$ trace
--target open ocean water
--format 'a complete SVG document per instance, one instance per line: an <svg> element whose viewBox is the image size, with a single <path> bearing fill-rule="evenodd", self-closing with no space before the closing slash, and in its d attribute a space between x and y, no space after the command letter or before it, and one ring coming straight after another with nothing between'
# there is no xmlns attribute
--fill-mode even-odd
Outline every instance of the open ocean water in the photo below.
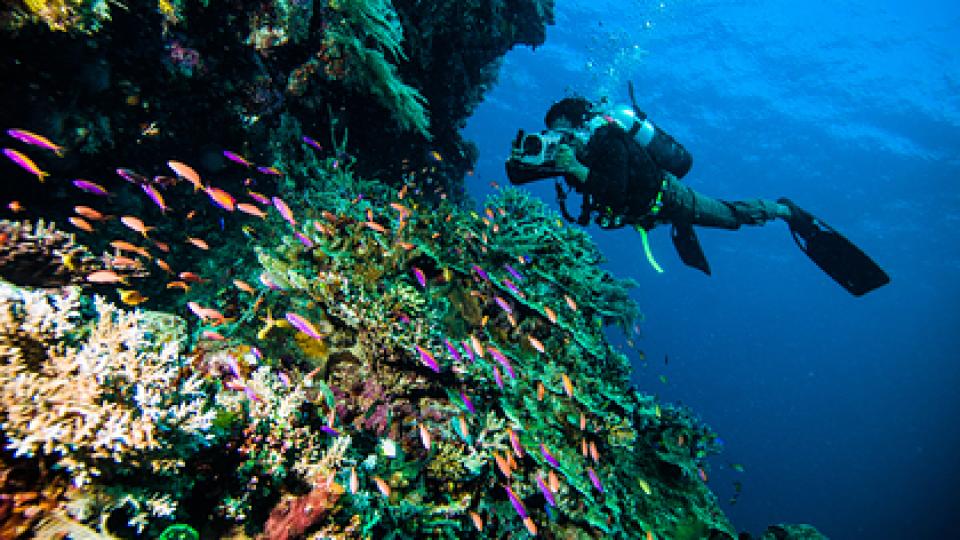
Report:
<svg viewBox="0 0 960 540"><path fill-rule="evenodd" d="M960 476L960 362L960 237L960 3L944 1L687 1L558 2L556 23L542 48L516 50L507 55L498 83L465 130L479 145L482 156L470 188L479 199L490 191L489 181L507 184L502 165L517 128L540 130L548 105L570 93L627 101L626 82L633 80L641 109L694 153L694 168L684 180L703 193L725 199L789 197L845 234L885 268L893 282L861 298L852 297L823 274L795 246L783 221L731 232L699 229L700 238L714 272L711 278L681 265L664 226L651 234L654 254L666 271L658 276L646 262L637 233L593 231L615 274L640 282L634 293L646 317L636 359L636 382L642 389L690 406L723 437L726 450L712 461L710 482L737 528L757 534L773 523L810 523L834 539L960 538L958 483ZM555 200L552 180L528 188L548 201Z"/></svg>

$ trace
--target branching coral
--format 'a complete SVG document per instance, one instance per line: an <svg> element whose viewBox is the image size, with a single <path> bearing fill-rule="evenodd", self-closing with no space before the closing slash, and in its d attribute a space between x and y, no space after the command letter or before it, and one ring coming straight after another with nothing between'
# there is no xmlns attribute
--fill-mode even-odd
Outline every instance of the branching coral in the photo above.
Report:
<svg viewBox="0 0 960 540"><path fill-rule="evenodd" d="M60 231L52 224L46 224L42 220L34 224L30 222L15 222L0 220L0 277L21 286L40 287L52 287L82 283L87 273L95 269L94 256L84 247L76 243L74 235Z"/></svg>

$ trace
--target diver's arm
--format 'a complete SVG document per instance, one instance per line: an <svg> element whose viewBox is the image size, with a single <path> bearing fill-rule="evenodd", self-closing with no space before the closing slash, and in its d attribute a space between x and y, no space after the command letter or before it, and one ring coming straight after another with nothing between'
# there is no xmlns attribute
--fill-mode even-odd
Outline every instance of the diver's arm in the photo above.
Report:
<svg viewBox="0 0 960 540"><path fill-rule="evenodd" d="M570 146L562 144L558 146L555 160L557 168L574 177L581 184L585 184L590 173L589 168L579 162L576 158L573 150Z"/></svg>

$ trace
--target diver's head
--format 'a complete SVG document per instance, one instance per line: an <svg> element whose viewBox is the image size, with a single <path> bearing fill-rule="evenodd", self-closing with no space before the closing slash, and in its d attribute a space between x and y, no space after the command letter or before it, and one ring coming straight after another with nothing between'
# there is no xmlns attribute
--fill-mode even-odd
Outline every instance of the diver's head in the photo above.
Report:
<svg viewBox="0 0 960 540"><path fill-rule="evenodd" d="M593 105L590 101L581 96L575 96L562 99L554 103L547 112L544 121L548 129L571 128L578 128L583 126L592 115Z"/></svg>

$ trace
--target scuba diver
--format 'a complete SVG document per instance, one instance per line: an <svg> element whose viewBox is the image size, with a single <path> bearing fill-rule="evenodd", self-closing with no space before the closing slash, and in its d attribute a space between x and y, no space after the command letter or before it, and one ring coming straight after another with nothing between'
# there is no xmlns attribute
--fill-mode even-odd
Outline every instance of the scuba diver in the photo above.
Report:
<svg viewBox="0 0 960 540"><path fill-rule="evenodd" d="M825 272L853 295L860 296L889 282L887 274L863 252L832 228L788 199L727 201L709 197L692 189L680 181L692 167L692 155L671 136L654 123L637 107L632 85L628 88L633 105L614 105L604 100L594 103L581 96L568 97L554 103L547 112L545 119L547 130L529 134L519 131L505 166L511 184L520 185L547 178L557 178L556 189L561 212L566 220L585 226L593 220L600 228L608 229L632 226L639 232L648 261L659 272L663 272L651 255L646 232L659 224L671 223L673 244L683 262L710 275L710 268L694 230L694 225L735 230L744 225L761 225L771 220L784 219L799 247ZM580 213L575 219L567 210L566 200L571 190L584 196ZM563 178L569 187L565 189L558 179Z"/></svg>

